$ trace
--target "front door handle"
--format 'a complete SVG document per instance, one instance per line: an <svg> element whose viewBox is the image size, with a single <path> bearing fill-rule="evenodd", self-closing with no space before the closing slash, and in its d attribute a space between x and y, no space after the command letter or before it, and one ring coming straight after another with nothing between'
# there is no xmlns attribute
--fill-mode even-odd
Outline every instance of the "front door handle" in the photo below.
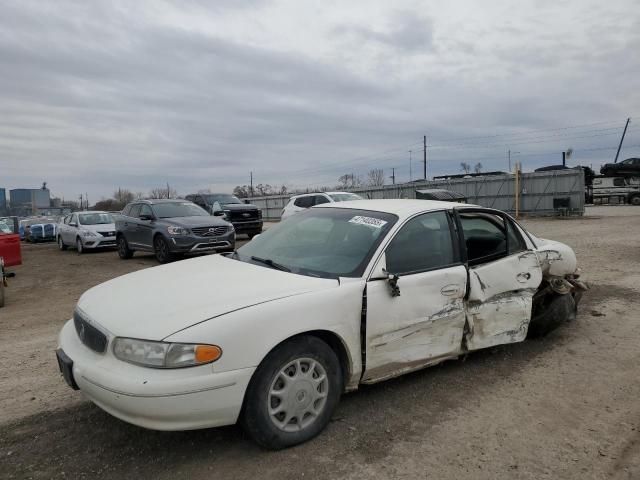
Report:
<svg viewBox="0 0 640 480"><path fill-rule="evenodd" d="M442 286L441 293L442 295L447 296L452 296L456 295L460 293L460 288L458 285L452 284L451 285L447 285L443 287Z"/></svg>
<svg viewBox="0 0 640 480"><path fill-rule="evenodd" d="M531 277L531 273L527 272L521 272L523 273L519 273L516 278L520 283L524 283L530 279Z"/></svg>

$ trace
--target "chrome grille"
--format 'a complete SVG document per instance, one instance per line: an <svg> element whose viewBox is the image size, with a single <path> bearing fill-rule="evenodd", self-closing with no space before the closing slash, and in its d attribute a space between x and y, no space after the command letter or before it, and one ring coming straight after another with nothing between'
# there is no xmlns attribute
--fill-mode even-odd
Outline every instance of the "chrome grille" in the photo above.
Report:
<svg viewBox="0 0 640 480"><path fill-rule="evenodd" d="M75 329L82 343L91 349L99 353L105 353L108 341L106 335L88 322L76 311L73 316Z"/></svg>
<svg viewBox="0 0 640 480"><path fill-rule="evenodd" d="M199 236L206 237L215 236L219 236L224 234L228 232L228 226L212 226L210 227L197 227L191 229L193 233Z"/></svg>
<svg viewBox="0 0 640 480"><path fill-rule="evenodd" d="M98 233L104 237L111 237L116 235L116 232L114 231L99 231Z"/></svg>

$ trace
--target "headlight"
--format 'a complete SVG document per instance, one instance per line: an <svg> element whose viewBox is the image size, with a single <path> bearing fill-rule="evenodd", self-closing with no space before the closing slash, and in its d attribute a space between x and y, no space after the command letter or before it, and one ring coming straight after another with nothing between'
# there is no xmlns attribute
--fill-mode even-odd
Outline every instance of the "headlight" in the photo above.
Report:
<svg viewBox="0 0 640 480"><path fill-rule="evenodd" d="M181 227L173 226L168 226L167 229L168 233L172 235L187 235L189 234L189 230L185 228Z"/></svg>
<svg viewBox="0 0 640 480"><path fill-rule="evenodd" d="M137 365L154 368L179 368L206 364L218 360L222 354L221 348L215 345L199 344L188 344L160 342L118 337L114 340L113 353L119 359Z"/></svg>
<svg viewBox="0 0 640 480"><path fill-rule="evenodd" d="M98 235L94 232L89 230L85 230L81 229L80 232L79 232L81 236L86 237L93 237Z"/></svg>

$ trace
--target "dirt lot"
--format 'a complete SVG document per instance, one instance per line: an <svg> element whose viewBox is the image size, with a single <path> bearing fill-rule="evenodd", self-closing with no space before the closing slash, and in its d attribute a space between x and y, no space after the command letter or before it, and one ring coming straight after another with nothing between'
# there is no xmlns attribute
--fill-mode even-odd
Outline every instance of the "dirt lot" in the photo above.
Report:
<svg viewBox="0 0 640 480"><path fill-rule="evenodd" d="M545 339L497 348L345 395L330 426L317 440L282 452L266 452L253 445L237 427L173 433L147 431L121 422L98 409L64 384L58 373L54 355L57 332L70 315L80 294L91 286L121 274L156 265L151 256L137 256L128 262L120 261L112 251L79 256L74 251L58 252L55 245L24 246L24 266L15 269L18 275L7 292L9 305L0 311L0 478L177 478L334 478L449 478L453 479L542 478L640 478L640 244L640 207L596 207L580 220L533 219L522 222L537 235L560 240L574 246L585 277L594 285L583 300L577 322L563 326Z"/></svg>

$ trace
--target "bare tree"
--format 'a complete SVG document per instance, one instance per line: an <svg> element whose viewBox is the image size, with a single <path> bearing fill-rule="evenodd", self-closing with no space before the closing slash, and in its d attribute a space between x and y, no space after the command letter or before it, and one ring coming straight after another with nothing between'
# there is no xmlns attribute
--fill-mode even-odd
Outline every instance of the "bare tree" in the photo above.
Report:
<svg viewBox="0 0 640 480"><path fill-rule="evenodd" d="M242 185L244 186L236 186L233 190L233 194L239 198L246 198L250 197L250 187L246 185Z"/></svg>
<svg viewBox="0 0 640 480"><path fill-rule="evenodd" d="M383 169L373 169L368 172L367 176L368 180L368 184L371 186L380 186L384 185L384 173Z"/></svg>
<svg viewBox="0 0 640 480"><path fill-rule="evenodd" d="M350 189L362 186L362 180L360 176L357 176L353 174L347 174L343 175L338 178L338 188L343 189Z"/></svg>
<svg viewBox="0 0 640 480"><path fill-rule="evenodd" d="M465 162L461 162L460 164L460 168L465 174L469 174L471 170L471 165Z"/></svg>
<svg viewBox="0 0 640 480"><path fill-rule="evenodd" d="M134 200L135 196L130 190L126 189L118 188L114 193L113 197L118 203L122 205L121 209L128 203Z"/></svg>
<svg viewBox="0 0 640 480"><path fill-rule="evenodd" d="M169 199L177 197L177 191L169 186L169 184L165 187L160 187L154 188L149 191L149 198L160 199Z"/></svg>
<svg viewBox="0 0 640 480"><path fill-rule="evenodd" d="M476 173L481 173L483 166L481 162L478 162L474 167L475 174Z"/></svg>

